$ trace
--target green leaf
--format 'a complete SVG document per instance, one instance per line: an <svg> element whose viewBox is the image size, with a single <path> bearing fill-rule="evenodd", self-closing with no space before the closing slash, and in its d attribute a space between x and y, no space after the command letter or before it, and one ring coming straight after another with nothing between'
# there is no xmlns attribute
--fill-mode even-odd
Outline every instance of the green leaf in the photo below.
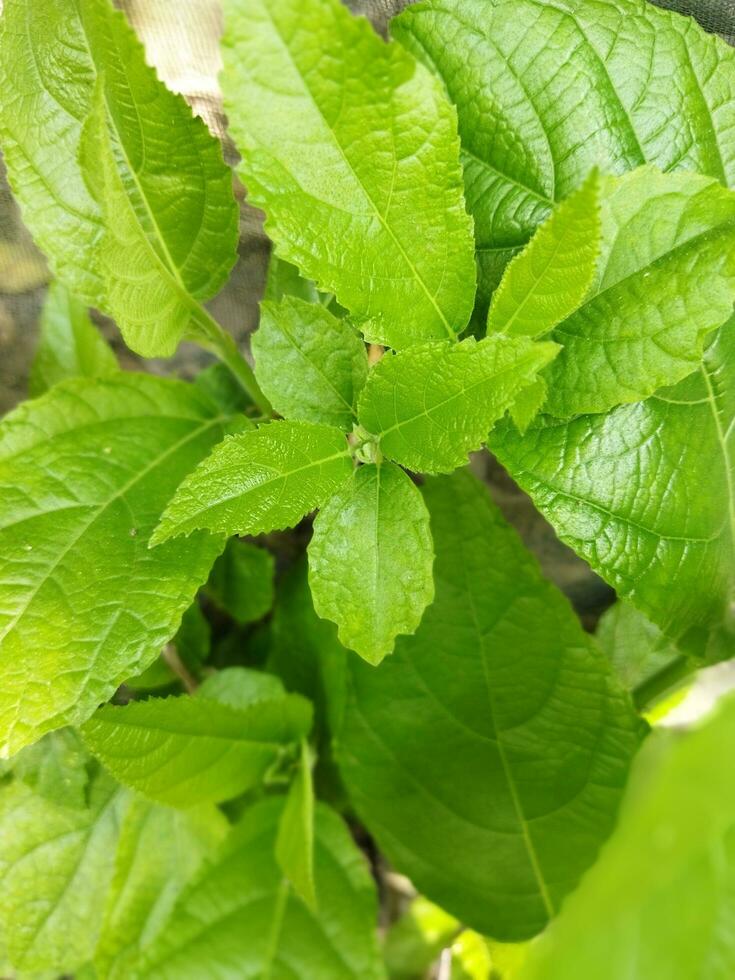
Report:
<svg viewBox="0 0 735 980"><path fill-rule="evenodd" d="M287 296L294 297L312 303L319 303L321 295L312 281L301 276L296 266L279 258L273 250L270 256L264 295L264 300L278 302Z"/></svg>
<svg viewBox="0 0 735 980"><path fill-rule="evenodd" d="M676 383L698 368L706 335L731 317L735 295L735 195L710 179L690 174L663 175L648 167L619 178L604 178L602 204L602 250L595 283L580 308L554 329L549 337L562 345L561 353L545 374L550 393L544 410L558 417L607 410L619 404L640 401L663 385Z"/></svg>
<svg viewBox="0 0 735 980"><path fill-rule="evenodd" d="M211 673L196 691L196 696L217 701L239 710L249 708L253 703L263 700L279 700L285 696L285 690L281 679L275 675L248 668L232 667Z"/></svg>
<svg viewBox="0 0 735 980"><path fill-rule="evenodd" d="M231 540L213 568L206 589L208 595L241 625L257 621L264 617L272 608L274 597L274 586L273 581L275 564L273 556L265 549L246 542Z"/></svg>
<svg viewBox="0 0 735 980"><path fill-rule="evenodd" d="M397 635L414 632L434 594L432 570L433 551L427 511L417 488L403 471L391 464L370 464L358 468L350 481L344 484L322 509L314 523L314 535L309 547L309 580L317 614L337 624L340 641L372 664L378 664L392 649Z"/></svg>
<svg viewBox="0 0 735 980"><path fill-rule="evenodd" d="M531 384L521 390L508 410L510 416L520 433L524 434L545 404L548 394L548 388L542 376Z"/></svg>
<svg viewBox="0 0 735 980"><path fill-rule="evenodd" d="M368 363L365 345L350 323L334 316L323 306L287 296L278 303L265 302L261 304L260 327L253 336L252 344L258 382L274 408L283 416L313 422L330 424L347 431L352 428L356 398L367 377Z"/></svg>
<svg viewBox="0 0 735 980"><path fill-rule="evenodd" d="M211 628L196 600L184 613L178 631L168 647L173 646L176 655L184 666L195 678L200 674L202 665L209 655L211 646ZM176 675L168 662L164 651L153 664L141 673L125 681L125 685L133 690L150 691L173 685L181 682L181 678Z"/></svg>
<svg viewBox="0 0 735 980"><path fill-rule="evenodd" d="M6 767L8 772L12 772L14 778L23 782L39 796L69 808L86 806L89 775L87 764L88 756L78 735L72 729L64 729L49 733L38 742L25 748L9 763L5 763L0 772Z"/></svg>
<svg viewBox="0 0 735 980"><path fill-rule="evenodd" d="M671 641L663 635L659 628L652 623L627 601L617 601L600 619L596 636L600 646L612 664L625 688L631 691L640 703L645 703L645 693L657 679L669 675L678 668L686 666L686 659Z"/></svg>
<svg viewBox="0 0 735 980"><path fill-rule="evenodd" d="M450 472L466 463L468 453L481 447L494 423L505 413L521 390L535 380L537 373L559 352L555 344L535 343L526 337L510 338L495 336L479 341L469 338L458 344L437 342L383 357L371 371L360 397L358 414L361 425L379 439L380 450L387 457L414 471L429 473Z"/></svg>
<svg viewBox="0 0 735 980"><path fill-rule="evenodd" d="M735 750L735 704L730 698L708 722L688 733L657 731L638 758L617 830L548 933L530 948L528 965L522 972L522 980L613 980L626 976L660 980L690 980L694 977L725 980L735 973L735 952L732 923L735 916L735 788L730 761Z"/></svg>
<svg viewBox="0 0 735 980"><path fill-rule="evenodd" d="M97 377L115 373L118 369L116 357L91 321L83 303L73 297L60 282L55 281L50 286L42 312L40 324L41 334L30 373L29 390L31 396L36 397L60 381L77 376Z"/></svg>
<svg viewBox="0 0 735 980"><path fill-rule="evenodd" d="M592 283L601 249L600 184L599 172L595 170L584 184L557 207L550 217L536 232L528 247L510 263L493 298L488 317L487 333L504 333L511 336L539 337L548 332L578 308Z"/></svg>
<svg viewBox="0 0 735 980"><path fill-rule="evenodd" d="M465 211L455 114L438 82L399 45L383 43L364 19L355 18L336 0L254 0L246 9L232 0L225 3L226 23L223 87L231 131L244 160L239 170L253 203L267 211L266 229L280 254L353 313L372 318L370 339L396 348L433 338L453 337L465 327L472 308L475 278L471 223ZM327 56L314 60L316 49Z"/></svg>
<svg viewBox="0 0 735 980"><path fill-rule="evenodd" d="M402 916L392 924L386 935L384 943L384 957L391 980L412 980L427 973L446 947L450 946L462 928L460 922L422 896L416 896Z"/></svg>
<svg viewBox="0 0 735 980"><path fill-rule="evenodd" d="M313 912L318 911L314 874L314 790L312 781L310 752L307 741L302 740L298 768L291 785L279 822L275 848L276 857L280 868L298 895Z"/></svg>
<svg viewBox="0 0 735 980"><path fill-rule="evenodd" d="M6 6L0 51L5 68L3 80L12 94L0 116L0 133L16 192L25 206L29 226L60 276L76 294L116 317L130 346L147 356L171 354L188 325L194 300L209 299L225 282L236 257L238 213L220 146L180 96L169 92L146 63L144 51L122 15L106 0L86 0L70 9L66 0L11 0ZM90 112L100 113L94 97L96 78L105 113L97 118L96 139L81 127Z"/></svg>
<svg viewBox="0 0 735 980"><path fill-rule="evenodd" d="M735 147L730 137L735 120L735 53L718 38L705 34L691 18L683 18L636 0L554 0L427 0L406 10L392 25L393 34L438 74L457 109L468 207L474 218L482 305L486 305L508 259L529 240L538 224L598 165L603 173L621 173L649 162L662 170L698 171L731 186L735 183Z"/></svg>
<svg viewBox="0 0 735 980"><path fill-rule="evenodd" d="M356 810L397 870L407 875L421 892L470 927L503 940L518 940L538 933L595 858L599 846L611 830L629 766L641 734L641 723L592 640L584 633L563 596L541 576L537 565L499 514L483 486L465 471L428 483L425 489L437 555L435 566L436 596L414 638L400 640L393 655L376 672L355 658L349 660L349 694L337 745L340 768Z"/></svg>
<svg viewBox="0 0 735 980"><path fill-rule="evenodd" d="M108 379L79 379L61 383L38 400L21 405L0 425L0 589L5 596L0 621L0 664L3 680L0 696L0 754L8 755L64 724L81 722L127 678L148 666L172 636L223 543L204 534L151 551L147 539L176 486L221 437L230 422L195 387L144 375L120 374Z"/></svg>
<svg viewBox="0 0 735 980"><path fill-rule="evenodd" d="M708 348L699 371L673 388L662 390L643 403L621 407L607 415L584 416L566 423L541 418L522 438L508 425L497 427L490 447L567 543L623 596L629 599L667 635L688 651L704 653L713 630L731 631L721 656L734 647L735 629L730 608L735 587L735 319L721 329Z"/></svg>
<svg viewBox="0 0 735 980"><path fill-rule="evenodd" d="M320 506L348 479L353 469L349 448L343 434L333 427L294 421L276 421L225 440L181 485L165 511L151 542L154 546L172 537L203 529L241 535L250 535L293 526L312 510Z"/></svg>
<svg viewBox="0 0 735 980"><path fill-rule="evenodd" d="M184 812L153 804L137 796L131 796L120 822L113 874L104 902L102 921L94 955L95 975L110 980L127 980L132 976L144 946L166 920L181 891L224 837L228 823L214 807L197 807Z"/></svg>
<svg viewBox="0 0 735 980"><path fill-rule="evenodd" d="M20 972L52 971L55 975L74 972L91 958L99 931L99 914L112 880L118 823L124 804L124 797L107 776L101 773L92 783L89 808L65 807L38 795L20 781L0 789L0 928L11 964Z"/></svg>
<svg viewBox="0 0 735 980"><path fill-rule="evenodd" d="M161 929L142 964L141 974L148 980L208 974L216 964L220 976L235 976L252 980L263 977L291 976L300 980L324 980L384 980L375 934L377 907L374 884L364 859L338 816L322 804L316 805L314 865L317 891L321 898L317 916L291 891L278 866L274 853L278 822L283 808L283 799L269 799L252 806L226 840L218 856L201 873L177 902L167 926Z"/></svg>
<svg viewBox="0 0 735 980"><path fill-rule="evenodd" d="M123 707L108 705L97 711L80 729L88 747L120 782L161 803L184 808L203 802L219 802L233 798L258 784L284 747L308 733L312 721L310 705L300 696L283 694L276 698L259 700L239 710L220 700L213 706L211 698L181 697L132 702Z"/></svg>

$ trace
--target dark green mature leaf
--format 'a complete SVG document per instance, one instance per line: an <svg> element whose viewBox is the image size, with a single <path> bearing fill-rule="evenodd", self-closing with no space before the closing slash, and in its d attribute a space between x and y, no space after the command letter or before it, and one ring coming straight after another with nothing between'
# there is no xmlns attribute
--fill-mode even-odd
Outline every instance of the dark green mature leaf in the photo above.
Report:
<svg viewBox="0 0 735 980"><path fill-rule="evenodd" d="M662 390L643 403L621 407L606 415L584 416L566 423L546 418L535 423L522 439L510 426L499 426L491 439L491 448L560 534L593 568L673 639L690 651L704 653L712 630L719 631L720 652L711 647L708 655L725 657L735 649L735 625L732 621L735 583L735 319L721 329L708 348L700 370L671 389Z"/></svg>
<svg viewBox="0 0 735 980"><path fill-rule="evenodd" d="M323 504L349 477L353 470L350 451L344 435L335 427L295 421L277 421L227 439L184 481L167 507L152 539L152 545L200 528L245 536L293 526L313 509Z"/></svg>
<svg viewBox="0 0 735 980"><path fill-rule="evenodd" d="M222 541L202 534L149 551L147 538L178 483L223 435L231 421L193 386L143 375L119 374L108 379L79 379L62 383L39 399L17 408L0 427L0 586L4 599L0 622L0 663L3 679L0 695L0 754L8 755L63 724L81 722L128 677L148 666L176 632L181 617L222 546Z"/></svg>
<svg viewBox="0 0 735 980"><path fill-rule="evenodd" d="M237 708L219 699L182 697L133 702L123 707L108 705L96 712L80 729L88 747L120 782L159 802L178 807L188 807L204 802L220 802L237 796L256 785L286 746L308 734L312 720L311 707L300 695L281 695L254 700Z"/></svg>
<svg viewBox="0 0 735 980"><path fill-rule="evenodd" d="M392 650L396 635L414 632L434 594L432 571L433 553L428 514L420 493L409 477L395 465L385 463L365 465L356 470L352 479L341 487L323 508L314 523L314 535L309 547L309 579L316 611L319 615L336 623L340 641L372 664L378 664Z"/></svg>
<svg viewBox="0 0 735 980"><path fill-rule="evenodd" d="M695 977L729 980L735 972L735 790L730 762L735 748L735 705L730 698L704 725L687 733L658 731L645 747L636 763L616 832L548 932L530 949L528 965L521 973L523 980L615 980L625 976L659 980L690 980Z"/></svg>
<svg viewBox="0 0 735 980"><path fill-rule="evenodd" d="M338 744L338 760L351 797L362 818L398 870L408 875L422 892L471 927L508 941L538 933L596 856L598 848L611 829L629 765L641 735L640 722L605 661L556 589L541 578L538 567L492 504L484 488L465 471L448 478L429 482L425 490L437 554L435 573L437 594L415 637L398 641L394 655L376 671L352 657L349 662L350 691Z"/></svg>
<svg viewBox="0 0 735 980"><path fill-rule="evenodd" d="M318 916L290 891L274 856L277 827L284 800L269 799L252 806L224 844L218 856L187 889L177 903L167 926L161 929L142 965L141 974L148 980L200 975L247 980L286 976L299 980L385 980L375 935L376 906L375 887L364 860L341 820L323 805L316 806L315 877L320 903Z"/></svg>
<svg viewBox="0 0 735 980"><path fill-rule="evenodd" d="M275 564L273 556L265 549L243 541L230 540L223 554L216 561L206 587L207 594L239 623L244 624L257 621L267 614L273 605L274 595L274 576Z"/></svg>
<svg viewBox="0 0 735 980"><path fill-rule="evenodd" d="M535 343L525 337L510 338L494 336L480 341L470 337L458 344L437 342L383 357L371 372L359 400L359 419L362 426L378 438L381 453L411 470L427 473L451 472L467 462L468 453L481 447L494 423L506 412L522 389L535 381L538 372L554 358L560 349L553 343Z"/></svg>
<svg viewBox="0 0 735 980"><path fill-rule="evenodd" d="M275 848L276 858L282 871L296 892L312 911L316 912L318 907L314 876L314 791L312 779L310 750L306 741L302 739L298 768L292 782L279 822Z"/></svg>
<svg viewBox="0 0 735 980"><path fill-rule="evenodd" d="M714 180L690 174L663 175L648 167L619 178L604 178L602 188L602 251L594 284L580 308L554 329L549 337L562 345L561 353L546 373L549 392L545 410L557 417L604 411L618 404L639 401L663 385L676 383L698 368L706 334L725 322L731 316L735 297L735 195Z"/></svg>
<svg viewBox="0 0 735 980"><path fill-rule="evenodd" d="M367 353L363 341L349 322L335 317L322 305L287 296L278 303L265 302L261 304L260 327L253 336L252 345L258 382L274 408L284 417L326 423L345 430L352 428L356 398L364 384L368 373Z"/></svg>
<svg viewBox="0 0 735 980"><path fill-rule="evenodd" d="M31 396L36 397L58 382L72 377L83 376L97 377L115 373L118 369L117 359L92 322L83 303L73 297L60 282L53 282L49 289L40 320L40 338L30 373L29 390Z"/></svg>
<svg viewBox="0 0 735 980"><path fill-rule="evenodd" d="M487 333L504 333L511 336L540 337L576 311L592 283L597 267L601 249L600 179L596 169L585 183L558 206L551 216L537 231L527 248L510 263L494 296L488 315Z"/></svg>
<svg viewBox="0 0 735 980"><path fill-rule="evenodd" d="M679 169L704 173L732 186L735 182L735 145L730 137L735 123L735 53L719 39L705 34L695 22L634 0L428 0L411 7L393 22L393 33L440 75L458 113L468 206L474 217L481 286L485 304L510 256L525 243L556 202L570 195L594 165L609 173L620 173L648 162L666 171Z"/></svg>
<svg viewBox="0 0 735 980"><path fill-rule="evenodd" d="M113 876L118 822L125 806L125 797L106 774L100 774L92 783L89 808L66 807L35 793L20 781L0 789L0 928L11 964L26 974L48 970L56 974L71 972L91 959L99 932L100 912Z"/></svg>
<svg viewBox="0 0 735 980"><path fill-rule="evenodd" d="M244 158L239 170L254 203L267 211L266 229L282 257L292 262L352 312L372 318L369 338L397 348L426 339L453 337L466 325L472 308L475 278L470 221L464 207L455 114L436 80L397 44L386 45L363 19L355 18L336 0L254 0L246 8L234 0L226 2L223 87L232 134Z"/></svg>
<svg viewBox="0 0 735 980"><path fill-rule="evenodd" d="M169 92L146 63L143 49L122 15L106 0L87 0L69 5L65 0L8 0L0 46L6 71L2 80L16 96L5 101L0 117L0 138L8 159L9 171L29 225L60 276L77 294L116 317L130 346L147 356L171 354L186 330L198 300L211 297L227 278L236 256L238 221L229 170L223 163L220 145L179 96ZM95 138L81 127L95 104L95 84L100 98Z"/></svg>
<svg viewBox="0 0 735 980"><path fill-rule="evenodd" d="M120 821L114 861L114 871L101 907L94 911L93 920L102 912L102 920L94 954L95 974L108 980L130 980L144 946L167 919L174 904L184 887L225 836L227 825L225 818L213 807L198 807L182 812L155 804L131 794ZM82 923L88 929L89 919Z"/></svg>
<svg viewBox="0 0 735 980"><path fill-rule="evenodd" d="M670 676L672 683L677 679L676 673L678 669L685 670L687 659L666 636L628 601L618 601L602 616L596 635L600 646L612 664L625 687L636 695L643 694L657 679Z"/></svg>

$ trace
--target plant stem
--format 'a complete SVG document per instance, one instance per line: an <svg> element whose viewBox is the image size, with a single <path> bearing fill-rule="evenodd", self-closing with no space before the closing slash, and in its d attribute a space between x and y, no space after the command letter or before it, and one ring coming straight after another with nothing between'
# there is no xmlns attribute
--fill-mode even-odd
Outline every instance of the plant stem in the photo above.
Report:
<svg viewBox="0 0 735 980"><path fill-rule="evenodd" d="M260 388L254 374L253 370L238 350L233 338L228 334L223 329L203 307L199 306L193 311L193 319L199 329L192 338L220 359L228 368L255 405L268 418L273 415L272 407Z"/></svg>
<svg viewBox="0 0 735 980"><path fill-rule="evenodd" d="M682 654L676 657L663 668L633 689L632 695L635 706L639 710L645 710L664 693L693 672L695 668L690 658Z"/></svg>

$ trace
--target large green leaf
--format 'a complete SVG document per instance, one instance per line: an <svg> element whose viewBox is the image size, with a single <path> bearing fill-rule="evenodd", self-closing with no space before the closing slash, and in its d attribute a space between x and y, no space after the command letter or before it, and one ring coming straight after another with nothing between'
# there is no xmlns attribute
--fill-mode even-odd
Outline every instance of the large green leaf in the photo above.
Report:
<svg viewBox="0 0 735 980"><path fill-rule="evenodd" d="M592 861L612 826L631 758L638 745L642 726L602 655L581 628L563 596L540 576L538 567L491 502L485 488L466 472L428 483L425 490L437 555L435 567L436 597L414 638L400 639L393 655L376 671L352 657L349 662L349 694L338 739L338 762L356 809L392 863L428 897L472 927L502 940L517 940L539 932Z"/></svg>
<svg viewBox="0 0 735 980"><path fill-rule="evenodd" d="M29 391L32 397L40 395L55 384L70 377L85 376L97 377L115 373L118 369L117 359L90 319L85 305L72 296L60 282L56 281L50 286L42 312L40 324L40 336L29 378Z"/></svg>
<svg viewBox="0 0 735 980"><path fill-rule="evenodd" d="M470 219L465 212L455 115L438 82L399 45L383 43L364 19L354 18L338 0L254 0L245 7L235 0L225 3L226 23L223 88L233 136L244 158L239 170L253 202L267 211L266 229L282 255L352 312L372 318L369 338L398 348L424 339L454 337L466 324L472 308L475 280Z"/></svg>
<svg viewBox="0 0 735 980"><path fill-rule="evenodd" d="M35 793L20 781L0 788L0 928L10 961L17 970L32 973L48 970L56 974L72 972L87 962L93 954L100 927L100 911L112 880L118 824L126 799L109 777L101 773L92 783L89 807L84 808L63 806Z"/></svg>
<svg viewBox="0 0 735 980"><path fill-rule="evenodd" d="M337 624L340 641L372 664L377 664L392 651L396 635L414 632L434 594L432 570L433 553L428 514L420 493L409 477L392 463L361 466L323 508L314 523L314 535L309 547L309 580L317 614Z"/></svg>
<svg viewBox="0 0 735 980"><path fill-rule="evenodd" d="M489 333L537 337L547 333L578 309L593 281L600 256L602 229L600 211L600 178L596 169L585 184L559 205L549 218L537 231L526 249L515 257L506 270L489 310L487 328Z"/></svg>
<svg viewBox="0 0 735 980"><path fill-rule="evenodd" d="M688 174L661 174L648 167L619 178L604 178L602 190L602 250L595 281L581 306L554 329L549 337L563 346L559 356L546 372L549 394L544 410L557 417L604 411L617 405L642 400L663 385L676 383L698 368L706 334L724 323L731 315L735 298L735 195L712 179Z"/></svg>
<svg viewBox="0 0 735 980"><path fill-rule="evenodd" d="M5 99L0 118L0 133L13 185L24 206L26 220L61 277L76 293L115 316L131 346L147 356L171 354L197 308L193 300L210 298L225 281L236 258L238 220L229 171L223 162L220 145L179 95L169 92L146 63L143 49L123 17L107 0L8 0L3 17L2 40L3 84L17 97ZM99 76L100 116L95 140L82 126L94 104L95 79Z"/></svg>
<svg viewBox="0 0 735 980"><path fill-rule="evenodd" d="M225 818L213 807L197 807L184 812L161 806L131 795L119 823L113 874L102 903L92 914L93 922L103 913L94 955L94 965L98 976L110 980L129 980L140 957L142 949L167 918L182 889L225 836L227 825ZM79 925L89 929L90 920L85 918Z"/></svg>
<svg viewBox="0 0 735 980"><path fill-rule="evenodd" d="M275 847L276 858L282 871L298 895L314 911L318 909L314 873L314 792L311 769L311 756L307 741L302 740L297 770L292 781L279 823Z"/></svg>
<svg viewBox="0 0 735 980"><path fill-rule="evenodd" d="M127 678L148 666L171 637L222 545L221 540L201 534L149 551L148 538L166 503L182 479L223 435L230 419L195 387L142 375L122 374L106 379L79 379L62 383L37 400L21 406L0 425L0 587L4 598L0 621L0 663L3 679L0 695L0 754L11 754L49 730L85 720Z"/></svg>
<svg viewBox="0 0 735 980"><path fill-rule="evenodd" d="M381 980L385 977L378 953L375 930L377 910L374 885L364 860L339 817L321 804L316 809L315 866L316 888L320 898L319 914L314 913L290 891L274 856L276 832L284 801L271 798L252 807L231 834L218 856L185 891L143 962L141 973L147 980L200 976L246 980L287 976L296 980Z"/></svg>
<svg viewBox="0 0 735 980"><path fill-rule="evenodd" d="M735 53L719 39L705 34L691 18L683 18L637 0L426 0L406 10L393 24L393 33L439 74L458 112L468 207L474 216L481 291L485 304L505 265L557 202L567 197L595 165L609 173L621 173L649 162L664 170L694 170L735 185L735 145L730 137L735 123Z"/></svg>
<svg viewBox="0 0 735 980"><path fill-rule="evenodd" d="M288 744L296 742L308 733L312 721L310 705L297 694L258 699L238 708L211 698L180 697L133 702L123 707L108 705L100 709L82 727L81 732L88 747L120 782L159 802L180 807L187 807L204 802L219 802L233 798L257 785Z"/></svg>
<svg viewBox="0 0 735 980"><path fill-rule="evenodd" d="M349 322L337 318L320 304L286 296L279 303L265 302L261 304L261 320L252 342L258 382L275 409L285 417L329 424L345 430L352 429L357 395L364 384L368 370L367 352L363 341Z"/></svg>
<svg viewBox="0 0 735 980"><path fill-rule="evenodd" d="M166 509L152 540L153 545L200 528L245 536L293 526L312 510L321 505L348 479L353 470L350 451L344 435L334 427L303 422L276 421L225 440L182 484Z"/></svg>
<svg viewBox="0 0 735 980"><path fill-rule="evenodd" d="M730 761L735 750L735 704L731 699L704 725L689 733L660 732L653 736L637 761L617 830L548 933L530 949L528 964L520 975L525 980L615 980L626 976L651 980L729 980L735 973L735 788Z"/></svg>
<svg viewBox="0 0 735 980"><path fill-rule="evenodd" d="M511 405L517 396L558 353L558 347L551 343L534 343L529 338L493 336L480 341L470 337L458 344L435 342L394 354L386 354L372 370L359 401L359 419L362 426L379 439L380 451L389 458L415 471L427 473L451 472L467 462L468 453L481 447L493 425Z"/></svg>
<svg viewBox="0 0 735 980"><path fill-rule="evenodd" d="M720 650L710 649L710 656L733 656L735 638L732 607L735 579L735 319L723 327L710 344L700 370L671 389L662 390L645 402L619 408L606 415L584 416L566 423L542 418L522 438L509 426L498 426L491 439L491 448L565 540L602 576L672 638L694 652L704 652L711 629L717 630Z"/></svg>

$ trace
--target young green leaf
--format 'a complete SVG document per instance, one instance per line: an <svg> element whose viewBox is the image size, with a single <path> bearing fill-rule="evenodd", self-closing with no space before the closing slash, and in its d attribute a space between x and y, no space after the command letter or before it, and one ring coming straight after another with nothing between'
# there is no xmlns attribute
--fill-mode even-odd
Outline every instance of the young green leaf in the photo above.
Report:
<svg viewBox="0 0 735 980"><path fill-rule="evenodd" d="M488 315L487 333L504 333L511 336L539 337L548 332L577 309L593 281L601 248L600 187L599 173L596 169L584 184L557 207L550 217L536 232L528 247L514 258L506 270L500 285L493 298Z"/></svg>
<svg viewBox="0 0 735 980"><path fill-rule="evenodd" d="M55 281L50 286L42 312L40 324L41 332L29 378L29 392L32 397L38 396L58 382L72 377L83 376L99 377L115 373L118 369L117 359L90 319L85 305L73 297L61 282Z"/></svg>
<svg viewBox="0 0 735 980"><path fill-rule="evenodd" d="M88 747L120 782L161 803L184 808L203 802L220 802L234 797L257 785L285 746L308 734L312 720L311 707L300 695L282 695L275 698L259 700L239 709L207 697L193 698L189 696L133 702L123 707L108 705L96 712L80 729Z"/></svg>
<svg viewBox="0 0 735 980"><path fill-rule="evenodd" d="M494 336L478 341L471 337L458 344L436 342L394 354L386 354L371 371L367 383L360 396L358 414L361 425L380 440L380 450L387 457L412 470L427 473L450 472L466 463L468 453L481 447L494 423L503 415L523 388L535 381L537 373L559 352L553 343L535 343L524 337L510 338Z"/></svg>
<svg viewBox="0 0 735 980"><path fill-rule="evenodd" d="M197 697L216 701L239 710L248 708L256 702L264 700L282 700L285 696L285 689L280 678L272 674L252 669L239 667L231 667L211 673L196 691Z"/></svg>
<svg viewBox="0 0 735 980"><path fill-rule="evenodd" d="M114 872L102 906L95 910L94 919L102 912L102 920L94 954L95 975L110 980L129 980L149 939L167 919L174 904L184 887L224 838L228 821L213 807L195 807L184 812L157 805L131 793L121 819L114 861Z"/></svg>
<svg viewBox="0 0 735 980"><path fill-rule="evenodd" d="M98 206L90 194L77 161L83 124L90 107L96 71L87 44L81 6L64 0L6 0L0 19L0 90L4 93L0 113L0 142L12 189L22 208L23 219L60 280L70 286L78 299L90 305L102 305L105 290L97 266L97 243L101 229L101 217Z"/></svg>
<svg viewBox="0 0 735 980"><path fill-rule="evenodd" d="M317 805L315 817L315 886L321 901L316 915L289 888L274 858L276 833L283 806L282 799L268 799L249 808L240 824L235 827L215 860L205 867L178 901L166 926L161 928L141 964L141 973L148 980L211 974L253 978L290 976L326 980L385 980L375 935L376 905L375 887L365 862L339 817L323 805Z"/></svg>
<svg viewBox="0 0 735 980"><path fill-rule="evenodd" d="M652 737L637 760L616 831L549 931L530 950L527 964L520 976L526 980L614 980L626 976L666 980L690 980L694 977L727 980L735 971L732 924L735 913L735 787L729 762L735 749L735 704L730 698L704 725L686 733L659 731Z"/></svg>
<svg viewBox="0 0 735 980"><path fill-rule="evenodd" d="M735 53L718 38L705 34L691 18L680 17L637 0L562 0L428 0L408 8L392 25L392 33L439 75L457 109L468 207L474 218L482 306L486 305L508 259L527 241L557 203L570 195L595 165L607 173L620 173L650 162L662 170L696 171L735 186L735 147L730 136L735 120Z"/></svg>
<svg viewBox="0 0 735 980"><path fill-rule="evenodd" d="M524 434L543 407L548 397L548 388L543 377L539 377L531 384L521 390L509 408L509 414L519 433Z"/></svg>
<svg viewBox="0 0 735 980"><path fill-rule="evenodd" d="M713 633L733 618L730 610L735 583L735 319L722 327L707 349L700 370L674 387L660 391L643 403L621 407L608 414L582 417L566 423L541 418L522 438L508 425L500 425L490 440L490 447L567 543L626 598L688 652L704 653Z"/></svg>
<svg viewBox="0 0 735 980"><path fill-rule="evenodd" d="M309 579L317 615L337 623L340 641L374 666L392 651L396 635L414 632L434 594L432 570L433 552L428 515L419 491L406 474L393 464L370 464L358 468L349 482L345 483L323 508L314 523L314 535L309 547Z"/></svg>
<svg viewBox="0 0 735 980"><path fill-rule="evenodd" d="M673 684L687 670L688 660L663 633L631 604L625 601L617 601L600 619L596 636L600 646L612 664L625 688L633 693L635 700L643 705L647 702L646 694L659 680L670 677Z"/></svg>
<svg viewBox="0 0 735 980"><path fill-rule="evenodd" d="M277 861L282 871L299 896L313 912L317 912L317 900L314 875L314 792L312 780L310 751L306 740L302 740L298 768L290 788L279 822L275 847Z"/></svg>
<svg viewBox="0 0 735 980"><path fill-rule="evenodd" d="M29 226L71 290L116 317L130 346L147 356L171 354L188 326L197 301L211 297L224 283L236 258L238 219L229 170L224 164L220 145L179 95L169 92L146 63L143 49L121 13L107 0L87 0L70 8L64 0L9 0L0 48L7 57L5 79L18 98L5 101L0 118L0 134L19 196L30 203ZM96 124L82 133L82 120L97 113ZM29 127L29 104L39 108ZM33 64L46 66L44 73L28 69Z"/></svg>
<svg viewBox="0 0 735 980"><path fill-rule="evenodd" d="M428 483L425 489L437 554L435 569L436 596L415 636L399 640L395 652L376 672L355 658L349 659L349 694L337 743L339 766L355 808L391 862L429 898L473 928L505 941L527 938L542 929L594 859L600 845L611 830L629 766L640 740L641 726L630 701L560 593L540 576L538 567L496 509L483 486L465 471Z"/></svg>
<svg viewBox="0 0 735 980"><path fill-rule="evenodd" d="M87 801L86 797L90 774L87 767L88 755L77 733L70 728L49 733L35 744L27 746L9 763L0 763L0 776L5 772L12 772L14 779L20 780L30 787L37 795L66 807L84 807Z"/></svg>
<svg viewBox="0 0 735 980"><path fill-rule="evenodd" d="M203 529L241 535L250 535L293 526L309 512L325 503L353 472L351 456L345 437L339 430L330 426L294 421L277 421L227 439L184 481L167 507L151 540L154 546L172 537Z"/></svg>
<svg viewBox="0 0 735 980"><path fill-rule="evenodd" d="M433 338L453 337L466 326L472 307L475 278L471 224L464 207L455 114L438 82L399 45L383 43L364 19L353 17L338 0L253 0L246 9L234 0L226 2L223 90L232 134L244 158L239 170L254 203L267 212L266 229L281 254L353 313L373 318L370 339L396 348ZM314 59L316 50L327 56Z"/></svg>
<svg viewBox="0 0 735 980"><path fill-rule="evenodd" d="M352 428L356 398L364 384L368 373L367 353L363 341L349 322L335 317L323 306L287 296L278 303L265 302L261 304L260 327L253 336L252 344L258 382L273 406L284 417L329 424L347 431Z"/></svg>
<svg viewBox="0 0 735 980"><path fill-rule="evenodd" d="M175 633L180 620L222 546L221 540L202 535L149 551L148 538L174 488L223 435L231 421L194 387L145 375L119 374L108 379L77 379L62 383L37 400L19 407L0 425L0 586L4 599L0 622L0 665L4 676L0 698L0 754L8 755L64 724L81 722L127 678L148 666Z"/></svg>
<svg viewBox="0 0 735 980"><path fill-rule="evenodd" d="M619 178L604 178L602 196L603 241L596 282L579 308L552 331L550 338L562 345L562 350L545 375L550 392L544 410L558 417L608 410L618 404L639 401L663 385L676 383L698 368L706 335L729 319L735 299L735 194L725 189L715 180L690 174L663 175L648 167Z"/></svg>
<svg viewBox="0 0 735 980"><path fill-rule="evenodd" d="M216 561L206 587L206 591L216 604L227 612L241 625L259 620L267 614L273 605L274 593L274 558L267 550L246 542L230 540L224 552Z"/></svg>
<svg viewBox="0 0 735 980"><path fill-rule="evenodd" d="M46 970L53 975L73 973L91 959L99 932L100 912L111 883L118 824L126 798L106 774L101 773L92 781L89 807L66 807L35 793L20 781L0 788L0 927L10 963L21 974L34 975Z"/></svg>

